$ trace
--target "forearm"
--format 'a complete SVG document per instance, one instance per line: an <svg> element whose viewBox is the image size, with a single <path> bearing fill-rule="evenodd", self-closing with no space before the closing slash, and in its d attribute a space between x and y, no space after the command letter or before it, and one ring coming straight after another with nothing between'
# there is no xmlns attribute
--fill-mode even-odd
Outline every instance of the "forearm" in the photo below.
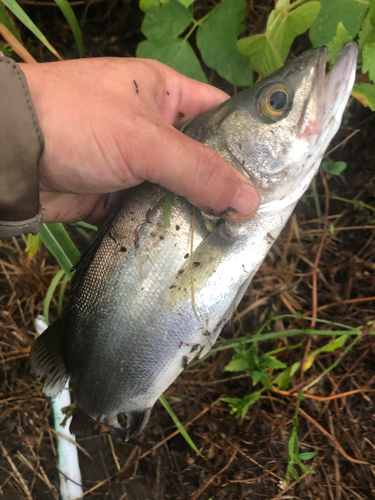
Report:
<svg viewBox="0 0 375 500"><path fill-rule="evenodd" d="M19 66L11 59L0 55L0 237L3 238L29 232L37 232L41 224L41 211L39 201L39 182L38 165L43 149L43 138L29 92L25 77Z"/></svg>

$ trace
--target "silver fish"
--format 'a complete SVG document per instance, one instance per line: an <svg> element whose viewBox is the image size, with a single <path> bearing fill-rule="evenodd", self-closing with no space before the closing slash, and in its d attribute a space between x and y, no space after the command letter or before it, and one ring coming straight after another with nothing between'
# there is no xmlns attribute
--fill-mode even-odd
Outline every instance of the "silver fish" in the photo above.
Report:
<svg viewBox="0 0 375 500"><path fill-rule="evenodd" d="M39 377L49 374L44 390L45 395L55 396L62 390L69 376L78 407L93 419L120 429L116 416L123 411L127 417L126 437L140 434L147 422L154 403L196 355L203 356L211 348L223 327L229 320L260 265L316 173L324 153L339 127L355 78L357 47L353 42L345 45L331 71L325 75L326 48L309 50L264 80L197 118L187 128L185 133L219 152L226 161L252 179L261 192L262 203L258 212L249 222L232 223L201 213L184 198L175 197L170 214L170 227L164 228L165 190L158 186L145 183L129 191L122 207L115 217L104 226L87 252L81 259L72 282L69 302L62 314L35 343L30 354L32 366Z"/></svg>

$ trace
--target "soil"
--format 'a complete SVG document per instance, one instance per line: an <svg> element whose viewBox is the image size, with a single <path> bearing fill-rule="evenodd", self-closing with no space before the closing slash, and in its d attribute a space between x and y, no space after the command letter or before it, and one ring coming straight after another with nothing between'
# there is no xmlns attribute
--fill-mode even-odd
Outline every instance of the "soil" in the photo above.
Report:
<svg viewBox="0 0 375 500"><path fill-rule="evenodd" d="M223 397L240 398L260 389L260 384L254 386L247 372L229 372L224 369L234 354L233 348L222 350L200 363L186 369L165 394L175 413L186 428L201 454L197 455L176 430L175 425L160 403L155 405L150 422L141 437L146 449L112 438L105 432L78 440L85 499L137 500L166 499L194 500L287 499L354 500L375 498L375 408L373 400L375 373L375 337L369 334L375 327L375 161L373 150L375 139L375 115L353 100L349 108L348 117L331 146L336 148L328 158L347 162L347 169L339 176L329 177L322 169L317 177L314 189L308 190L253 281L238 309L238 314L220 336L224 340L256 333L270 315L303 315L362 329L357 342L347 351L350 341L337 350L320 353L305 373L298 369L286 391L265 391L240 422L232 414ZM56 454L56 445L50 401L42 396L42 384L35 379L27 359L30 346L36 337L33 319L42 312L46 291L59 266L43 247L30 261L25 252L26 237L1 241L0 247L0 496L6 500L21 499L49 500L58 498L59 482ZM139 30L143 15L135 1L119 0L109 2L75 3L74 9L79 20L85 15L83 32L87 56L134 56L136 46L143 37ZM70 31L58 8L47 2L20 2L64 58L78 57ZM258 343L258 355L285 347L276 357L289 366L326 344L332 337L302 334ZM300 482L293 478L285 485L288 462L288 443L292 433L298 390L315 381L301 402L298 420L299 453L314 451L317 455L304 463L316 472L302 474L297 464ZM247 33L261 32L274 2L248 2ZM298 317L284 317L271 322L270 331L312 328L311 321ZM53 56L24 30L25 45L38 61L52 60ZM214 1L199 1L196 7L202 15L214 6ZM291 52L298 54L309 45L307 38L302 37ZM231 93L235 91L216 75L212 82ZM332 324L316 323L315 329L336 330ZM73 230L72 235L82 250L85 244ZM51 310L57 311L57 301L54 297Z"/></svg>

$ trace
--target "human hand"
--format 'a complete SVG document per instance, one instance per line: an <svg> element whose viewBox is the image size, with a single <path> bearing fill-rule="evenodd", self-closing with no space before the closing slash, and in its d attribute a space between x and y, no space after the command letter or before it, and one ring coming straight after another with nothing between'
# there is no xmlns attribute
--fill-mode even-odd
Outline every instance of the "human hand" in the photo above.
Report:
<svg viewBox="0 0 375 500"><path fill-rule="evenodd" d="M157 61L127 58L98 58L29 65L19 64L25 74L45 142L45 148L40 163L40 195L44 222L63 222L85 220L95 223L103 221L115 204L120 190L134 186L145 180L159 184L184 197L204 211L220 212L231 206L239 213L230 212L222 217L234 221L242 221L250 218L259 206L259 196L248 179L226 163L216 152L179 132L177 128L195 116L219 104L228 98L227 94L213 87L191 80ZM111 193L109 204L104 202L107 193Z"/></svg>

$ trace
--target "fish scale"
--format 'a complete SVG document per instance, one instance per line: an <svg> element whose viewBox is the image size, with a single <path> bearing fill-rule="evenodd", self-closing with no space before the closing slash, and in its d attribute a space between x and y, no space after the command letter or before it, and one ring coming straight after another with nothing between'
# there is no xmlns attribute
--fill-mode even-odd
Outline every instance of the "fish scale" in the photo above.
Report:
<svg viewBox="0 0 375 500"><path fill-rule="evenodd" d="M212 346L223 327L229 320L268 251L284 227L296 204L316 173L325 150L338 129L355 77L357 47L353 42L345 45L330 73L325 75L326 48L319 48L306 52L264 80L197 118L186 128L185 133L219 152L225 160L252 180L261 193L262 203L256 215L249 222L233 223L195 211L186 199L176 196L171 207L168 228L164 228L165 190L148 182L129 190L118 213L103 226L89 249L77 264L68 304L62 314L34 344L29 357L38 376L48 376L43 393L53 397L61 391L69 376L79 411L73 417L72 430L79 430L79 419L83 412L92 419L111 426L128 438L141 432L148 421L154 403L196 355L203 356ZM118 414L123 412L128 416L126 433L117 421ZM273 106L282 93L283 100L276 110Z"/></svg>

